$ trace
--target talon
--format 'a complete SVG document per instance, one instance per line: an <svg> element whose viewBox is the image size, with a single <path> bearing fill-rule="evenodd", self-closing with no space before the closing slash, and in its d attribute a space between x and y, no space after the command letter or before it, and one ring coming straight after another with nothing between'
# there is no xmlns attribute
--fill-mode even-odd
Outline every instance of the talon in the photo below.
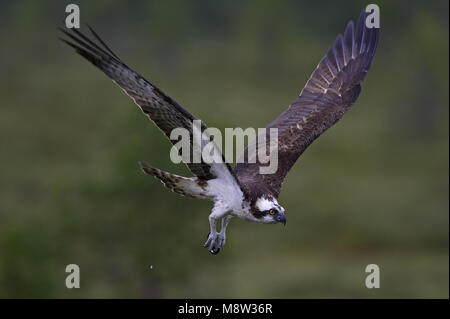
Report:
<svg viewBox="0 0 450 319"><path fill-rule="evenodd" d="M212 236L210 231L207 236L207 240L204 245L205 249L206 247L210 253L214 255L218 254L223 246L225 242L225 237L217 233L213 235Z"/></svg>
<svg viewBox="0 0 450 319"><path fill-rule="evenodd" d="M209 250L210 253L214 255L217 255L220 251L222 249L218 248L214 249L216 250L213 249Z"/></svg>
<svg viewBox="0 0 450 319"><path fill-rule="evenodd" d="M215 247L217 247L216 243L216 239L213 239L210 244L208 250L214 250Z"/></svg>

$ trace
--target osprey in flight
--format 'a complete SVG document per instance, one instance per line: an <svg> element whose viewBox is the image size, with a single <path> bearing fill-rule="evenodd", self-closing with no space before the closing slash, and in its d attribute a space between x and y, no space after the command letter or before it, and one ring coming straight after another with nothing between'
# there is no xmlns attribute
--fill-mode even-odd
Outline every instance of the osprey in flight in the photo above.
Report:
<svg viewBox="0 0 450 319"><path fill-rule="evenodd" d="M140 163L142 171L159 179L166 187L179 194L196 198L209 199L215 203L209 216L210 230L205 246L212 254L217 254L224 245L226 238L226 228L231 218L235 216L247 220L263 223L286 223L285 210L277 201L285 177L298 158L313 141L339 120L355 101L360 93L362 81L368 71L376 49L379 33L379 28L368 28L365 23L366 15L363 10L355 27L353 21L348 22L343 36L339 34L334 43L319 63L296 100L266 128L278 128L278 170L272 174L260 174L259 169L263 164L257 161L253 163L248 160L248 148L244 150L244 161L236 164L234 170L224 161L217 163L207 163L203 159L198 163L187 162L186 164L195 177L183 177ZM89 26L91 32L98 42L96 43L74 28L69 32L61 29L73 42L61 39L102 71L129 95L141 109L161 130L168 138L173 128L186 128L192 137L194 128L193 121L198 119L175 101L124 63L100 38ZM206 125L201 121L201 131L207 130ZM217 232L216 225L219 220L222 228Z"/></svg>

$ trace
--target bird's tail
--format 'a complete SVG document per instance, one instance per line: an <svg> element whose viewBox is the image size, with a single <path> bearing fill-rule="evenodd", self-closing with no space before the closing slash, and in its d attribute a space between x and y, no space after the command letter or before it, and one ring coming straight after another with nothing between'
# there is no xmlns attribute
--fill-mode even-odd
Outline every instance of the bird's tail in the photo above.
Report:
<svg viewBox="0 0 450 319"><path fill-rule="evenodd" d="M164 185L166 187L170 189L174 192L184 196L195 198L204 199L210 199L212 198L209 193L209 188L208 181L199 179L196 177L189 178L169 173L153 167L143 162L139 162L140 167L145 174L151 175L160 180Z"/></svg>

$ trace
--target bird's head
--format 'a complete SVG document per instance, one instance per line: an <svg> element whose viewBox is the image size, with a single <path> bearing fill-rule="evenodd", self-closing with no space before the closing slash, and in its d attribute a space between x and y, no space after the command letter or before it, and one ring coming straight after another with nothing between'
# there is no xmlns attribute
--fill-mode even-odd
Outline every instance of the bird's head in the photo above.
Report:
<svg viewBox="0 0 450 319"><path fill-rule="evenodd" d="M284 226L286 223L285 209L279 205L276 199L271 197L270 198L264 197L258 197L253 203L251 210L252 214L255 218L256 221L263 223L282 223Z"/></svg>

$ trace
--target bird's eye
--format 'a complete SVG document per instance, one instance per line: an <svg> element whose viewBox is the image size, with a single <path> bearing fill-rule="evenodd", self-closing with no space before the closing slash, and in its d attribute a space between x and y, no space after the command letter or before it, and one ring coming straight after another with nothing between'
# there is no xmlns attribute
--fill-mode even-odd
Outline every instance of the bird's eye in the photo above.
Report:
<svg viewBox="0 0 450 319"><path fill-rule="evenodd" d="M275 215L276 213L277 212L273 209L272 208L269 212L270 215Z"/></svg>

